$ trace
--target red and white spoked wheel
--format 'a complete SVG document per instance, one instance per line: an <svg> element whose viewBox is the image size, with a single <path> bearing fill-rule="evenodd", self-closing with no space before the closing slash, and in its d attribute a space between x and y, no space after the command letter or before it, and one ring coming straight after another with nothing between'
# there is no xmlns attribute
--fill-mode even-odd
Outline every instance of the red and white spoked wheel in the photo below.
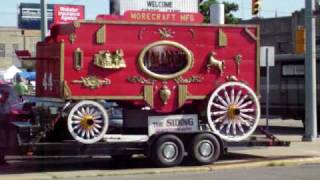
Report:
<svg viewBox="0 0 320 180"><path fill-rule="evenodd" d="M107 131L108 127L108 115L106 111L102 105L94 101L89 101L85 100L78 103L72 108L68 116L68 129L73 138L79 142L86 144L91 144L99 141L103 138Z"/></svg>
<svg viewBox="0 0 320 180"><path fill-rule="evenodd" d="M223 139L227 141L240 141L245 139L249 137L255 130L258 124L260 117L260 106L259 101L253 90L246 85L242 83L238 82L227 82L222 85L215 90L212 94L208 102L207 111L207 115L208 123L213 132L220 136Z"/></svg>

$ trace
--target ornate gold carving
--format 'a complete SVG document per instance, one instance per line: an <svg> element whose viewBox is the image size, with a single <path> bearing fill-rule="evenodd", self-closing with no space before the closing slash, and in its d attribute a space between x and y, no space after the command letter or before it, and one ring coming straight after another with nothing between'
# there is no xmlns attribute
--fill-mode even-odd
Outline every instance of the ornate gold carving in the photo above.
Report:
<svg viewBox="0 0 320 180"><path fill-rule="evenodd" d="M190 69L192 68L193 62L194 60L193 55L191 51L181 44L176 42L164 40L162 41L158 41L150 44L143 49L139 56L138 62L141 69L144 73L153 78L161 80L166 80L173 79L184 74L185 73ZM148 51L150 49L157 46L161 46L159 45L163 46L167 45L168 46L172 46L177 48L181 50L185 53L187 62L187 65L180 71L173 74L158 74L151 71L145 66L144 62L144 58Z"/></svg>
<svg viewBox="0 0 320 180"><path fill-rule="evenodd" d="M252 39L256 41L258 40L258 37L253 34L249 29L250 28L246 27L244 29L247 35Z"/></svg>
<svg viewBox="0 0 320 180"><path fill-rule="evenodd" d="M81 80L73 80L72 83L82 84L84 87L92 89L100 88L102 86L106 85L110 85L111 83L111 81L110 80L106 78L102 79L99 79L95 76L89 76L87 77L81 77Z"/></svg>
<svg viewBox="0 0 320 180"><path fill-rule="evenodd" d="M225 65L224 61L222 60L218 60L214 57L216 54L215 52L211 52L210 57L209 55L209 60L207 66L207 70L210 71L212 66L218 69L219 71L219 76L220 76L224 73Z"/></svg>
<svg viewBox="0 0 320 180"><path fill-rule="evenodd" d="M69 36L69 40L72 45L76 39L76 34L75 33L71 33Z"/></svg>
<svg viewBox="0 0 320 180"><path fill-rule="evenodd" d="M185 103L187 101L188 97L187 85L179 85L178 90L178 94L179 92L178 97L178 101L179 107L182 107Z"/></svg>
<svg viewBox="0 0 320 180"><path fill-rule="evenodd" d="M164 104L166 105L171 95L171 90L165 85L161 88L160 93L160 97L163 103Z"/></svg>
<svg viewBox="0 0 320 180"><path fill-rule="evenodd" d="M101 68L108 69L116 69L125 68L126 66L125 60L124 57L124 53L122 49L118 49L115 53L111 53L107 50L108 51L99 51L96 55L95 53L94 61L94 65L95 65Z"/></svg>
<svg viewBox="0 0 320 180"><path fill-rule="evenodd" d="M160 38L163 39L173 38L173 34L175 34L175 32L174 32L169 29L165 28L161 28L159 29L158 30L159 35L160 33Z"/></svg>
<svg viewBox="0 0 320 180"><path fill-rule="evenodd" d="M144 86L144 100L152 109L154 105L154 99L153 90L153 86L151 85L148 85Z"/></svg>
<svg viewBox="0 0 320 180"><path fill-rule="evenodd" d="M240 73L240 65L242 62L242 56L243 55L239 54L237 55L236 55L234 59L237 67L237 75L241 74Z"/></svg>
<svg viewBox="0 0 320 180"><path fill-rule="evenodd" d="M203 80L203 78L199 76L192 76L186 79L182 79L184 78L180 76L178 77L175 79L174 79L176 83L186 84L195 83L201 83Z"/></svg>
<svg viewBox="0 0 320 180"><path fill-rule="evenodd" d="M73 25L75 28L80 28L81 24L79 21L75 21L74 20Z"/></svg>
<svg viewBox="0 0 320 180"><path fill-rule="evenodd" d="M96 33L96 43L99 44L104 44L106 41L106 27L104 24Z"/></svg>
<svg viewBox="0 0 320 180"><path fill-rule="evenodd" d="M218 43L220 47L226 47L228 43L228 39L226 34L225 34L221 28L219 30L219 42Z"/></svg>
<svg viewBox="0 0 320 180"><path fill-rule="evenodd" d="M65 98L70 97L72 95L71 92L71 91L67 83L67 81L64 81L63 84L63 90L64 94L63 92Z"/></svg>
<svg viewBox="0 0 320 180"><path fill-rule="evenodd" d="M127 80L132 83L136 83L145 84L153 85L156 81L157 80L151 79L146 79L140 76L135 76L131 77L128 77Z"/></svg>
<svg viewBox="0 0 320 180"><path fill-rule="evenodd" d="M226 80L229 81L239 81L237 77L233 75L230 75L226 77Z"/></svg>
<svg viewBox="0 0 320 180"><path fill-rule="evenodd" d="M83 51L79 48L77 48L74 52L74 64L73 62L74 68L75 70L80 71L83 67L83 61L84 55Z"/></svg>

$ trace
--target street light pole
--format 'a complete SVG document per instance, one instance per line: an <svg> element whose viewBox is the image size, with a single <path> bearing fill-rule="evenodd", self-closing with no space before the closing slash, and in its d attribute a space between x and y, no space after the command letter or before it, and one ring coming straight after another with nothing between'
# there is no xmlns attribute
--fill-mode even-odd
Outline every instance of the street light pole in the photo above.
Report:
<svg viewBox="0 0 320 180"><path fill-rule="evenodd" d="M47 32L47 0L41 0L40 7L41 5L41 40L43 41L45 39Z"/></svg>
<svg viewBox="0 0 320 180"><path fill-rule="evenodd" d="M305 66L305 131L303 139L305 141L313 141L317 136L317 107L316 84L316 56L315 25L315 18L313 14L315 7L315 0L305 0L305 16L306 38L306 43Z"/></svg>

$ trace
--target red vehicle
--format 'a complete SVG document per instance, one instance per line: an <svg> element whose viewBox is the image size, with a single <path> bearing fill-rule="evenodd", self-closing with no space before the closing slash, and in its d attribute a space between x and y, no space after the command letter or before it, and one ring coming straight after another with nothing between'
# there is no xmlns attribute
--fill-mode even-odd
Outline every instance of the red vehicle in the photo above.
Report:
<svg viewBox="0 0 320 180"><path fill-rule="evenodd" d="M240 141L245 139L253 133L258 123L260 115L260 108L259 101L255 93L259 91L259 62L257 58L259 54L259 31L257 26L245 25L213 25L191 24L157 23L138 23L119 21L77 21L73 23L61 25L55 25L51 30L51 34L45 41L37 43L36 70L37 74L36 85L36 96L42 100L57 104L61 111L59 118L49 121L47 125L55 129L59 123L68 126L59 130L71 135L72 139L82 144L91 144L106 141L119 140L130 135L135 143L140 142L137 138L146 138L147 145L143 144L143 152L160 165L165 166L177 165L182 161L185 149L191 149L188 153L197 163L206 164L215 161L220 155L223 145L222 140L229 141ZM123 112L123 124L116 128L112 128L110 117L113 111L120 107ZM112 102L118 106L107 107L104 102ZM50 110L55 106L50 105Z"/></svg>

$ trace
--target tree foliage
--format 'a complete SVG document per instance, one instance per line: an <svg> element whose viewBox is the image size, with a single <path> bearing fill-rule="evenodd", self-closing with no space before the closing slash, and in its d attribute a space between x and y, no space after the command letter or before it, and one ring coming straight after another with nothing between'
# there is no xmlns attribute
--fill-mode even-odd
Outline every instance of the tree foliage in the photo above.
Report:
<svg viewBox="0 0 320 180"><path fill-rule="evenodd" d="M239 10L239 8L238 4L226 2L223 2L223 3L225 6L225 23L228 24L235 24L239 23L240 19L235 17L232 13L233 12L235 12ZM214 4L219 2L216 0L205 0L200 6L200 12L204 17L204 21L205 23L209 23L210 21L210 7L213 3Z"/></svg>

